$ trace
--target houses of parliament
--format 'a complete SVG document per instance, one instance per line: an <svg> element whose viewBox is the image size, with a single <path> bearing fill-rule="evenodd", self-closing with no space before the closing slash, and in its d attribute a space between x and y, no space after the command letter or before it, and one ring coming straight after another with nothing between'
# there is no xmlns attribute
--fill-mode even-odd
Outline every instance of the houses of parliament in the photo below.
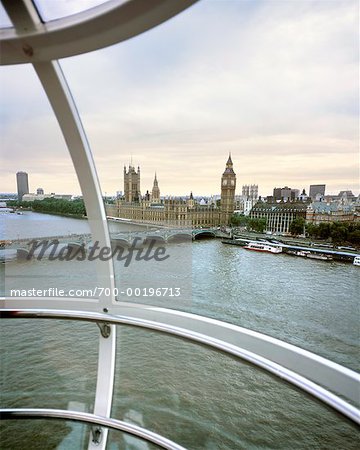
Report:
<svg viewBox="0 0 360 450"><path fill-rule="evenodd" d="M140 186L141 174L140 167L135 168L131 165L124 167L124 195L116 200L114 205L106 205L107 216L126 219L141 223L154 224L177 227L210 227L229 224L230 220L235 208L236 175L233 169L233 163L230 154L226 166L221 178L221 195L220 206L215 203L205 205L196 202L191 193L188 199L176 198L171 198L161 199L160 194L160 190L156 173L151 193L147 190L145 195L142 196Z"/></svg>

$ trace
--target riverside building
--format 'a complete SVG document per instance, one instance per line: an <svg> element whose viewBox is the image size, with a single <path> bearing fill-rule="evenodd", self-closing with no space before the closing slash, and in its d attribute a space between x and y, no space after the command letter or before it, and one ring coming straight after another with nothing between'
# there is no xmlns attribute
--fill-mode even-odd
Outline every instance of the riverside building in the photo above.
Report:
<svg viewBox="0 0 360 450"><path fill-rule="evenodd" d="M301 218L305 219L308 205L306 202L292 202L268 203L258 202L252 209L249 217L257 219L266 218L266 231L273 233L285 234L289 233L290 224L296 219Z"/></svg>

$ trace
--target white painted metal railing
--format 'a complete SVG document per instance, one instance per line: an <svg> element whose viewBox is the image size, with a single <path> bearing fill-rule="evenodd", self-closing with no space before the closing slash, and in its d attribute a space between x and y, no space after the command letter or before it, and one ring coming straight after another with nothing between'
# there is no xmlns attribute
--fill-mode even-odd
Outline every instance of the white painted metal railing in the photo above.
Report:
<svg viewBox="0 0 360 450"><path fill-rule="evenodd" d="M257 332L216 320L174 310L136 305L130 305L126 311L132 315L111 315L78 311L44 310L21 310L5 309L1 311L1 317L10 319L33 318L76 320L117 325L128 325L152 330L176 336L211 347L249 362L275 375L319 399L358 424L360 424L360 410L352 405L357 403L360 386L360 376L355 372L331 361L295 346ZM126 303L122 308L126 310ZM342 397L348 398L347 402Z"/></svg>
<svg viewBox="0 0 360 450"><path fill-rule="evenodd" d="M134 436L167 450L185 450L185 448L158 434L133 424L122 421L81 412L65 410L49 409L0 409L0 412L2 420L34 420L38 419L55 420L63 420L79 422L92 425L93 427L91 442L98 448L102 441L103 437L101 430L105 428L120 431Z"/></svg>

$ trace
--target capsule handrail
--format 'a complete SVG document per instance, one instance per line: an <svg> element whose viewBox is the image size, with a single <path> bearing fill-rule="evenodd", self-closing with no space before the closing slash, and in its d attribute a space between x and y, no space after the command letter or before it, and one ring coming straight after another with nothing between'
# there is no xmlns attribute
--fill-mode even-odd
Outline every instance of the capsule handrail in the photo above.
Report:
<svg viewBox="0 0 360 450"><path fill-rule="evenodd" d="M99 416L93 414L69 410L33 408L7 408L5 409L0 409L1 420L18 420L23 419L30 420L39 419L52 420L56 419L87 423L116 430L121 431L157 445L166 450L186 450L185 448L158 434L134 424L111 418Z"/></svg>
<svg viewBox="0 0 360 450"><path fill-rule="evenodd" d="M310 394L328 405L356 423L360 425L360 410L347 401L304 376L273 361L239 346L208 335L174 325L126 316L118 316L92 312L60 310L2 309L0 312L0 318L29 318L52 319L75 320L118 325L125 325L143 328L176 336L186 340L190 340L216 349L228 354L238 357L275 375ZM357 386L360 387L360 379L359 375L352 371L337 364L333 363L334 366L338 366L343 372L342 375ZM327 369L331 371L335 372L335 368L330 365ZM298 348L287 343L288 347ZM309 355L318 356L312 354L308 351Z"/></svg>

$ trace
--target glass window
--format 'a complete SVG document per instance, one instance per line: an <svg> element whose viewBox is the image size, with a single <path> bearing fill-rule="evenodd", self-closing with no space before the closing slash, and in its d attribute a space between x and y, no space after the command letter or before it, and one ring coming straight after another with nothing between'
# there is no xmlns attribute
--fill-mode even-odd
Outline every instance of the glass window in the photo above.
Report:
<svg viewBox="0 0 360 450"><path fill-rule="evenodd" d="M22 450L25 448L33 450L55 449L58 450L87 450L90 441L93 439L93 431L97 426L81 422L55 419L48 420L36 419L18 420L2 420L2 444L3 448L14 450ZM116 450L130 449L133 450L156 450L161 448L156 445L149 443L144 440L118 430L109 430L107 449Z"/></svg>
<svg viewBox="0 0 360 450"><path fill-rule="evenodd" d="M12 23L9 18L1 2L0 4L0 28L8 28L12 27Z"/></svg>
<svg viewBox="0 0 360 450"><path fill-rule="evenodd" d="M230 238L231 230L221 226L221 179L230 151L237 180L235 193L239 194L243 181L261 180L260 189L271 194L275 181L293 175L294 183L306 186L312 178L327 176L336 190L338 176L358 194L354 161L356 144L357 112L354 102L357 90L356 39L352 39L357 28L354 18L354 3L316 2L316 9L302 3L290 6L283 2L245 2L224 2L220 11L218 2L200 2L175 18L137 37L110 48L61 61L88 134L104 195L111 233L116 243L128 246L138 236L158 236L157 244L167 241L174 230L192 228L193 242L186 242L180 247L185 259L178 262L176 245L165 243L170 259L155 265L153 261L132 262L126 269L124 261L115 261L115 276L120 300L179 309L220 319L277 337L356 369L357 325L358 312L355 267L335 261L332 265L284 255L255 254L237 246L224 245L221 238ZM177 282L185 294L183 299L148 295L142 288L167 287L174 288ZM344 143L330 154L341 153L339 161L323 156L329 140ZM160 193L160 205L154 200L155 172ZM311 24L319 20L324 26L320 34ZM208 227L217 233L217 240L203 231ZM339 27L333 25L339 13L343 19ZM316 141L316 152L308 143ZM133 177L129 177L130 165L134 170ZM334 114L335 103L340 114ZM140 181L135 183L140 168ZM314 167L322 168L315 175ZM205 219L207 207L210 220ZM332 55L324 61L324 54Z"/></svg>
<svg viewBox="0 0 360 450"><path fill-rule="evenodd" d="M224 450L232 450L236 448L287 448L308 449L326 441L330 448L345 447L355 449L357 444L355 436L356 426L340 417L335 413L298 390L255 367L215 351L176 338L142 330L123 327L118 335L116 375L112 416L144 427L160 434L189 449L209 448L220 448Z"/></svg>
<svg viewBox="0 0 360 450"><path fill-rule="evenodd" d="M17 319L13 320L1 320L1 408L45 408L73 410L85 412L92 412L95 399L95 392L97 368L99 329L95 324L67 321L32 319L32 320Z"/></svg>
<svg viewBox="0 0 360 450"><path fill-rule="evenodd" d="M40 297L51 297L68 296L71 289L79 289L96 285L97 278L95 265L88 261L80 261L74 257L75 248L88 245L91 241L90 227L84 217L85 211L80 188L72 162L58 124L41 85L31 66L5 66L0 73L0 82L2 94L1 128L1 191L7 193L6 201L7 208L0 208L0 220L2 248L0 249L1 269L5 274L2 280L1 292L8 296L18 297L24 296L34 289L41 289ZM87 297L74 293L73 297Z"/></svg>
<svg viewBox="0 0 360 450"><path fill-rule="evenodd" d="M354 1L269 2L244 1L200 2L173 19L120 45L60 61L82 120L97 168L111 241L103 257L113 259L117 302L111 313L131 310L131 303L190 312L258 331L314 352L358 371L358 338L357 267L337 260L325 261L297 258L284 253L254 252L244 249L239 235L255 241L266 238L266 226L280 233L280 243L290 238L284 229L291 224L282 218L288 209L261 203L279 182L302 188L325 179L329 190L352 189L359 195L354 162L358 136L358 75L357 6ZM118 328L113 417L146 427L189 448L313 448L327 442L331 448L355 448L353 425L289 385L255 367L193 343L149 331L123 326ZM0 165L1 187L12 199L0 213L0 295L22 297L97 297L106 286L90 256L95 244L84 209L81 190L61 132L40 84L30 66L4 67L0 81L3 108L1 112L2 160ZM99 331L95 324L17 319L2 326L2 377L5 406L33 406L93 411ZM36 5L44 21L58 19L98 5L102 1L48 2L37 0ZM263 218L254 223L243 217L243 230L235 226L234 210L241 204L240 191L243 182L257 194L248 200ZM51 445L69 449L69 438L79 439L79 449L85 441L83 430L63 424L58 435L50 426ZM108 448L152 448L111 432ZM16 428L10 428L9 448L18 448ZM48 431L37 428L41 447ZM111 363L110 344L101 357ZM28 425L21 440L27 441L32 428ZM159 308L152 308L153 317L161 317ZM60 241L47 249L48 239ZM357 203L354 195L350 202L355 211ZM259 182L262 201L257 203ZM106 377L108 367L99 373Z"/></svg>
<svg viewBox="0 0 360 450"><path fill-rule="evenodd" d="M77 0L73 1L65 0L55 1L57 2L46 0L34 0L37 9L43 21L45 22L58 19L88 10L99 5L107 2L107 0Z"/></svg>

